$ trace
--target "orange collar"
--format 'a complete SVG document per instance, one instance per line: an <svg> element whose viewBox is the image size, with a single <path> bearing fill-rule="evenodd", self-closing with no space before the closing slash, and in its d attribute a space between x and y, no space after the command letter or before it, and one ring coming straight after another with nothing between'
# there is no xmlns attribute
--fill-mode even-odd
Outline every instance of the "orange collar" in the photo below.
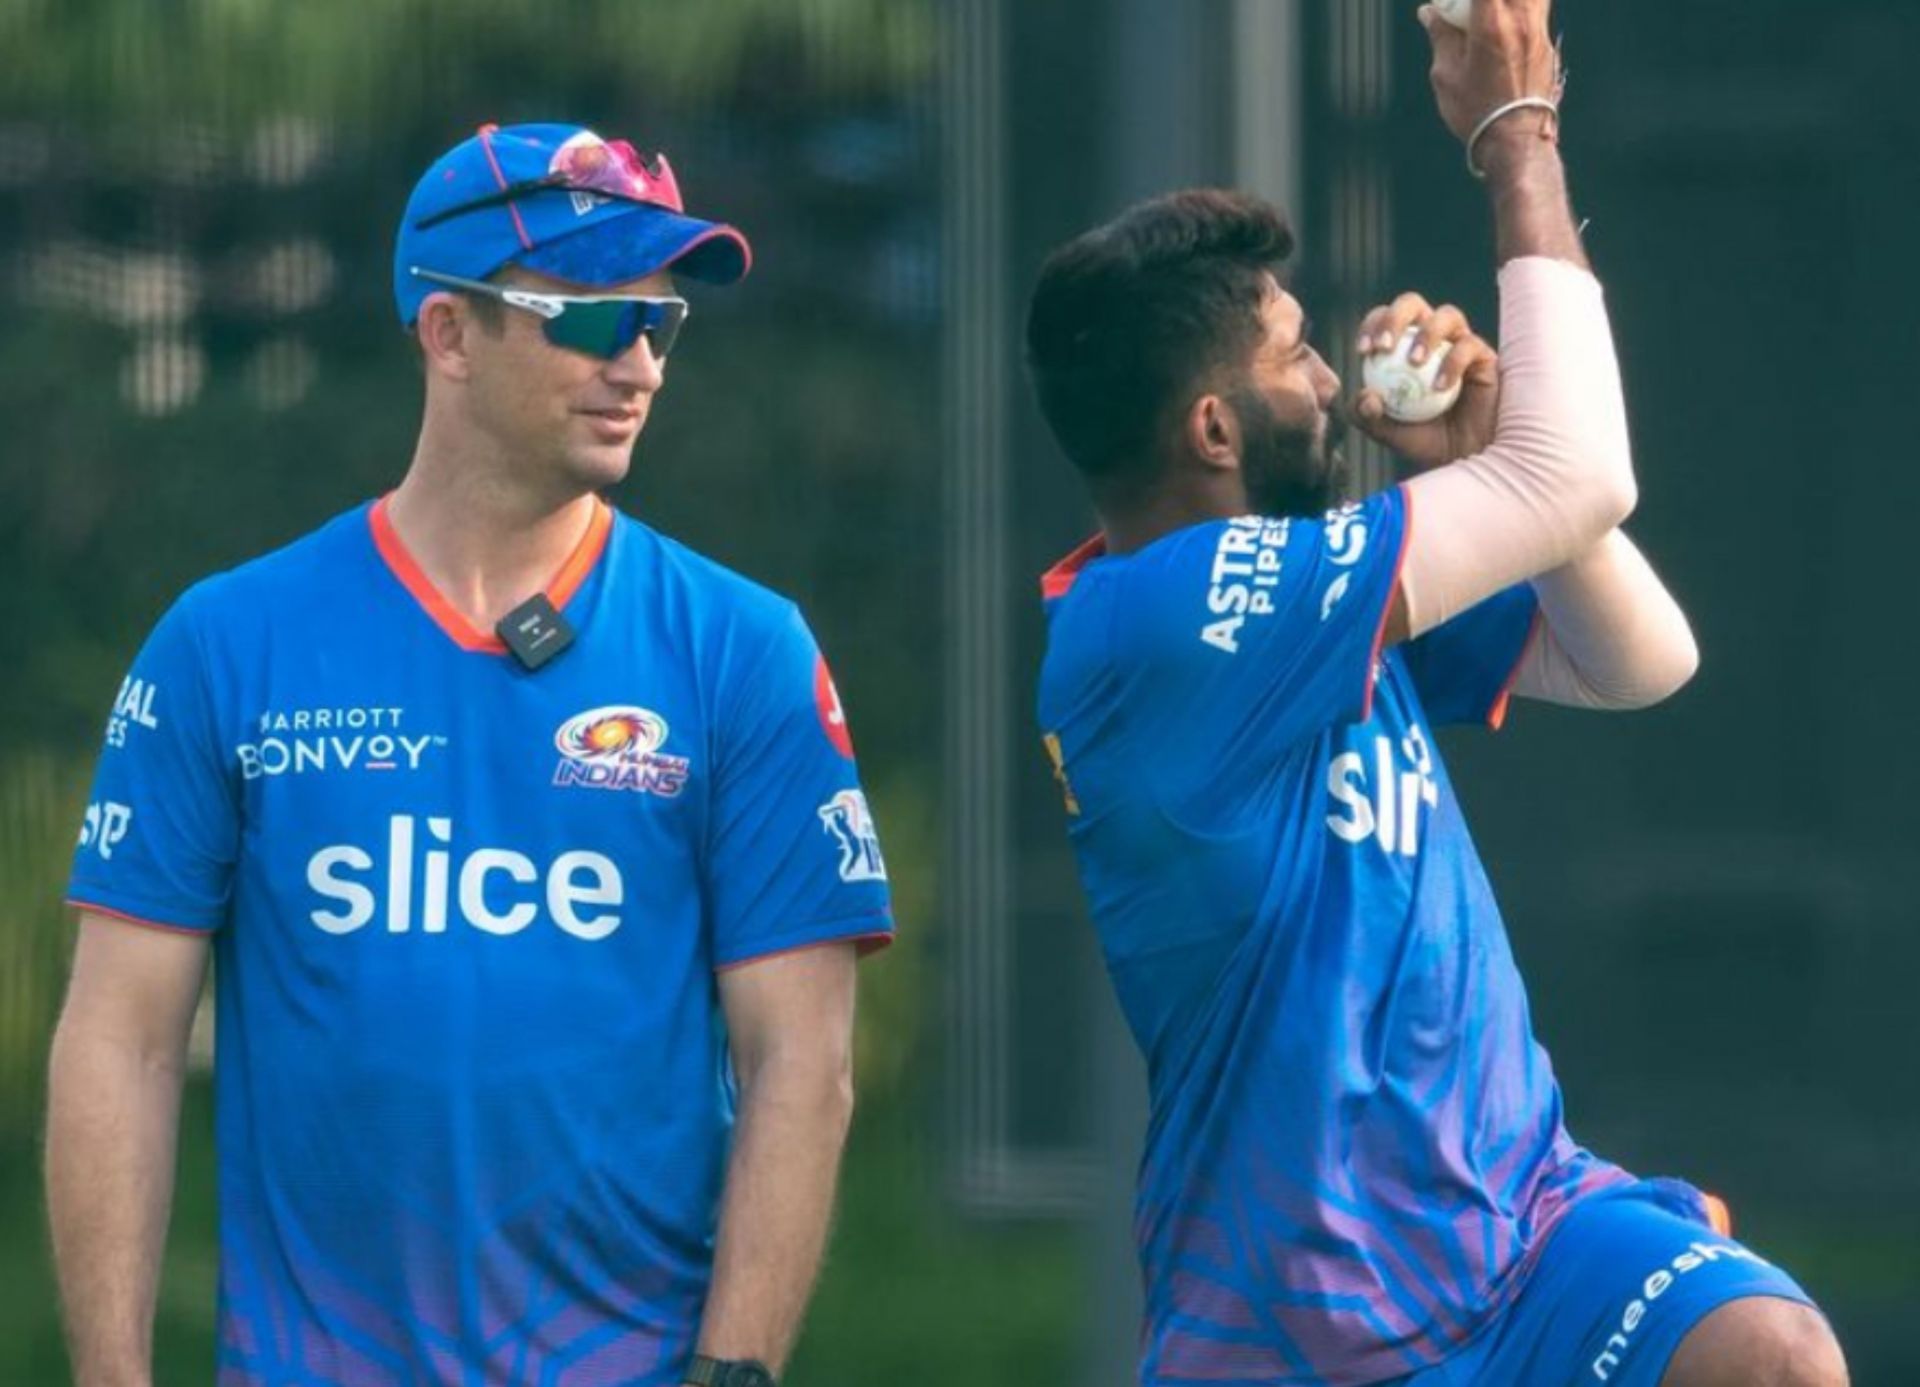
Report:
<svg viewBox="0 0 1920 1387"><path fill-rule="evenodd" d="M388 515L389 492L370 508L369 521L376 549L393 574L441 629L463 650L506 655L507 647L496 635L480 630L436 589L399 538ZM581 541L542 591L556 609L563 608L579 588L604 552L612 527L612 507L596 498L593 516Z"/></svg>
<svg viewBox="0 0 1920 1387"><path fill-rule="evenodd" d="M1103 532L1084 542L1044 574L1041 580L1043 599L1051 600L1064 596L1088 564L1107 555L1107 541Z"/></svg>

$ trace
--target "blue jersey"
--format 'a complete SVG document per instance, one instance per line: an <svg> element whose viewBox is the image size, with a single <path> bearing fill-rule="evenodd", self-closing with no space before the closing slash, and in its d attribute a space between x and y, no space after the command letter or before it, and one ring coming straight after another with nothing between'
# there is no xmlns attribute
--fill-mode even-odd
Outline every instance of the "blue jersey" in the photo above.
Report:
<svg viewBox="0 0 1920 1387"><path fill-rule="evenodd" d="M1051 634L1039 691L1039 715L1067 791L1070 832L1110 976L1149 1070L1151 1117L1139 1178L1136 1231L1148 1296L1141 1379L1148 1384L1359 1384L1391 1379L1440 1360L1471 1336L1511 1293L1523 1264L1560 1213L1582 1194L1626 1178L1569 1140L1549 1059L1536 1043L1504 928L1431 733L1435 724L1499 720L1536 611L1530 588L1505 593L1416 641L1381 653L1381 635L1409 529L1406 493L1397 489L1315 520L1236 519L1185 528L1123 558L1087 546L1047 577Z"/></svg>
<svg viewBox="0 0 1920 1387"><path fill-rule="evenodd" d="M289 548L193 587L159 623L117 697L72 877L71 898L82 907L212 937L216 980L221 1384L678 1384L707 1286L734 1096L714 971L829 940L883 943L891 929L885 872L830 675L794 606L606 507L548 593L578 633L574 646L532 673L438 598L375 505L346 514Z"/></svg>

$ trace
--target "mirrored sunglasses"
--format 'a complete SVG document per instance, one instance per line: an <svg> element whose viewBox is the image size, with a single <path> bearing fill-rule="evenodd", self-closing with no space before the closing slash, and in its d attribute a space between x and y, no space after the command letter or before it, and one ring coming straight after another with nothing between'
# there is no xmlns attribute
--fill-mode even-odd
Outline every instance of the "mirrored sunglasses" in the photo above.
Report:
<svg viewBox="0 0 1920 1387"><path fill-rule="evenodd" d="M544 336L558 347L609 360L621 357L644 335L656 360L667 358L690 311L686 300L676 297L632 296L561 296L502 286L416 267L409 271L419 278L454 289L486 296L541 317Z"/></svg>
<svg viewBox="0 0 1920 1387"><path fill-rule="evenodd" d="M680 214L685 208L671 165L664 154L641 155L626 141L584 143L563 148L555 155L555 167L544 176L503 184L496 190L434 212L415 221L415 230L423 230L474 211L513 203L542 192L565 191L659 207ZM491 136L498 127L486 124L477 133L492 159Z"/></svg>

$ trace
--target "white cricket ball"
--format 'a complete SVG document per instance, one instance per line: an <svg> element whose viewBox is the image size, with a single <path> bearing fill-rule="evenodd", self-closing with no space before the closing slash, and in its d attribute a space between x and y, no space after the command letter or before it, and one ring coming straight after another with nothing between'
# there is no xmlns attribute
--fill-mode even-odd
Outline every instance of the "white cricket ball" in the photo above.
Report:
<svg viewBox="0 0 1920 1387"><path fill-rule="evenodd" d="M1443 19L1456 27L1464 30L1469 27L1473 4L1473 0L1432 0L1436 10Z"/></svg>
<svg viewBox="0 0 1920 1387"><path fill-rule="evenodd" d="M1365 386L1383 396L1387 415L1393 420L1404 423L1425 423L1439 418L1448 412L1459 398L1463 382L1457 380L1445 391L1435 390L1435 382L1442 366L1452 349L1452 343L1444 343L1432 351L1421 365L1415 367L1407 358L1421 330L1411 326L1392 351L1368 356L1363 362L1362 375Z"/></svg>

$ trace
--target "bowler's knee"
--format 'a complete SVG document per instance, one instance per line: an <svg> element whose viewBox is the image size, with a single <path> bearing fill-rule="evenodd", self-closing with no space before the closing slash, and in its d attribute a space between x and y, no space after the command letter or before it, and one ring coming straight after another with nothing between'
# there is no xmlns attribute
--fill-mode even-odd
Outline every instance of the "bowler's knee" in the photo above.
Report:
<svg viewBox="0 0 1920 1387"><path fill-rule="evenodd" d="M1849 1378L1841 1349L1824 1317L1809 1306L1779 1298L1753 1297L1729 1302L1705 1317L1682 1341L1662 1379L1662 1387L1848 1387Z"/></svg>

